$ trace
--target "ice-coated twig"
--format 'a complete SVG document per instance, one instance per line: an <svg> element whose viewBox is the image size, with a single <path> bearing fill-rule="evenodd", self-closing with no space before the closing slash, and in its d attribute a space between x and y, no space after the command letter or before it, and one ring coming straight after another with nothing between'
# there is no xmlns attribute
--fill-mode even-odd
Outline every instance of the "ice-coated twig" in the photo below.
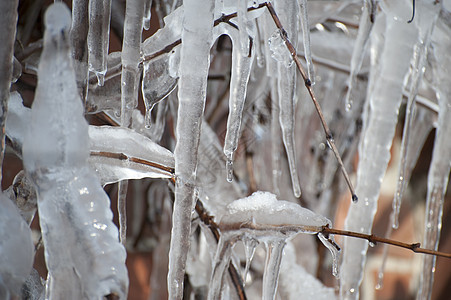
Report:
<svg viewBox="0 0 451 300"><path fill-rule="evenodd" d="M3 15L0 19L0 39L2 44L0 48L0 125L0 170L2 169L5 146L5 129L8 106L8 102L10 93L10 87L12 78L14 46L16 31L16 26L18 15L17 8L18 10L18 0L12 0L8 1L1 1L0 6L0 10ZM0 182L2 177L0 173Z"/></svg>
<svg viewBox="0 0 451 300"><path fill-rule="evenodd" d="M322 110L317 100L314 92L312 87L312 83L305 72L303 68L297 55L296 50L288 38L287 34L282 25L271 3L266 1L266 5L277 27L280 31L281 37L285 42L288 49L303 79L306 87L310 95L323 127L324 131L326 135L326 139L329 146L332 150L339 164L343 174L352 196L352 200L357 203L358 199L353 186L351 182L340 155L336 146L331 132L327 124L323 115Z"/></svg>

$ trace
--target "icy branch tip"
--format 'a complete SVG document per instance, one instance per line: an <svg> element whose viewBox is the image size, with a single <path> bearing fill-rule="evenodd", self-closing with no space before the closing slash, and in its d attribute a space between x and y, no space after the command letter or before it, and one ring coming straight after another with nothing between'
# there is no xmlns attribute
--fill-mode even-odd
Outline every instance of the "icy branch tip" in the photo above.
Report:
<svg viewBox="0 0 451 300"><path fill-rule="evenodd" d="M46 12L45 17L45 24L47 29L53 33L58 33L62 31L69 31L71 26L71 12L65 4L61 2L56 2L49 7Z"/></svg>

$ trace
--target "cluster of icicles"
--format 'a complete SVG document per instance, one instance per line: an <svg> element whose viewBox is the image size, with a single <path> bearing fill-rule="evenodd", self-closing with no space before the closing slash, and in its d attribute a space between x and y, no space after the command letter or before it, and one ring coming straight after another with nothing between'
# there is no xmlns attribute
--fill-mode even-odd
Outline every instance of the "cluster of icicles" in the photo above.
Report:
<svg viewBox="0 0 451 300"><path fill-rule="evenodd" d="M239 240L244 244L245 266L239 281L246 282L252 258L259 243L265 244L266 254L261 297L274 300L276 291L286 299L334 299L334 291L313 278L296 262L297 250L290 240L298 233L316 234L333 256L333 275L340 276L340 298L358 300L368 241L345 239L341 267L339 271L338 248L330 238L319 233L324 226L331 226L333 198L344 190L335 158L328 152L324 134L282 35L287 36L305 63L309 80L318 96L346 166L350 168L357 146L359 151L356 191L360 201L351 204L345 226L347 230L370 234L382 182L390 157L390 150L403 97L407 99L398 187L393 202L393 228L397 228L401 199L424 142L432 128L437 130L429 174L424 247L437 250L443 204L451 163L451 114L449 56L451 29L447 1L418 0L415 18L411 21L412 3L408 0L308 2L304 0L271 0L285 32L277 28L264 1L228 0L159 1L158 12L165 16L160 30L145 41L141 40L142 30L150 27L152 0L126 1L122 52L108 53L111 0L73 0L72 15L64 4L56 3L46 10L43 49L37 70L38 84L32 109L24 108L19 92L10 93L6 133L12 145L22 155L26 174L21 171L12 187L1 196L2 223L0 293L8 298L26 291L35 299L99 299L113 293L121 299L127 298L128 278L125 263L125 198L128 179L169 178L175 182L169 261L168 286L169 299L182 299L185 273L189 273L193 286L208 286L208 299L237 297L228 269L230 264L241 271L235 246ZM207 119L213 119L221 97L206 91L209 72L223 70L230 58L212 55L212 46L225 34L232 44L228 115L224 141L220 141ZM48 272L45 289L37 272L31 272L34 252L29 227L37 205ZM236 153L244 134L246 147L252 150L257 188L275 193L257 192L250 196L243 157ZM221 238L217 242L204 224L193 220L193 209L199 198L220 227ZM418 299L428 299L431 295L435 257L424 256ZM101 185L119 182L119 232L113 223L109 200ZM176 123L174 153L160 145L169 115ZM82 114L105 112L116 126L88 126ZM192 249L204 249L209 244L211 261L193 262ZM144 118L137 108L141 74L141 84L146 110ZM344 24L358 15L358 32L350 33ZM17 1L10 1L8 16L15 22ZM193 240L193 224L200 227L205 239ZM315 213L294 203L301 195L301 185L304 200ZM208 82L214 89L221 90L220 83ZM8 197L16 201L20 211L9 202ZM333 17L340 21L326 21Z"/></svg>

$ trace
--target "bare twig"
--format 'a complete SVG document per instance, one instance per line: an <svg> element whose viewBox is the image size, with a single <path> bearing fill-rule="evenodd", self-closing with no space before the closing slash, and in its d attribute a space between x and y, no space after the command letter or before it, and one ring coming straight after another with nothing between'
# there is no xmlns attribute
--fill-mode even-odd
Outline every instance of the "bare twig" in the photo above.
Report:
<svg viewBox="0 0 451 300"><path fill-rule="evenodd" d="M349 231L342 230L330 228L324 225L320 233L327 235L329 234L346 236L358 238L367 240L373 244L382 243L391 245L403 248L408 249L416 253L420 253L448 258L451 258L451 253L447 253L426 249L420 247L420 243L416 243L410 244L376 236L372 234L366 234Z"/></svg>
<svg viewBox="0 0 451 300"><path fill-rule="evenodd" d="M339 164L347 184L352 195L352 199L355 203L359 200L356 194L353 186L351 182L348 174L345 168L340 155L336 146L331 132L326 122L321 108L313 90L311 81L304 70L299 59L295 48L288 38L287 33L283 27L274 9L274 8L270 2L266 2L265 4L268 10L271 15L276 26L279 29L281 37L284 41L299 71L304 81L306 87L310 95L319 117L326 135L326 139L329 146L332 150Z"/></svg>

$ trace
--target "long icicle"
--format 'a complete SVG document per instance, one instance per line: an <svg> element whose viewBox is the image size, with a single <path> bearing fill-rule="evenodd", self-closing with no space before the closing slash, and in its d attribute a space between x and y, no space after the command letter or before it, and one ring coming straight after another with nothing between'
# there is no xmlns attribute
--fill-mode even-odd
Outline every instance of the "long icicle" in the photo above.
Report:
<svg viewBox="0 0 451 300"><path fill-rule="evenodd" d="M283 250L286 244L286 240L284 239L277 240L272 240L265 243L266 247L266 259L263 277L263 283L262 300L274 300L276 294L280 267L283 254Z"/></svg>
<svg viewBox="0 0 451 300"><path fill-rule="evenodd" d="M421 3L421 8L415 21L418 25L420 32L420 39L415 46L414 62L412 67L411 82L409 94L407 102L406 114L403 132L399 170L398 182L392 206L393 206L393 219L392 225L394 229L397 229L399 225L399 215L402 197L405 188L409 180L406 176L408 171L407 168L407 145L409 141L413 116L415 112L415 100L418 93L418 88L421 83L426 65L427 61L427 50L430 45L432 32L438 16L439 6L435 5L431 8Z"/></svg>
<svg viewBox="0 0 451 300"><path fill-rule="evenodd" d="M190 242L191 217L195 202L195 191L194 186L195 182L198 157L197 158L202 119L205 105L206 95L207 79L210 61L210 51L212 35L214 3L210 0L184 0L184 14L180 63L180 74L178 94L179 102L176 132L175 163L177 180L175 190L175 199L173 211L173 224L170 244L168 282L169 299L183 299L183 283L186 265L186 260Z"/></svg>
<svg viewBox="0 0 451 300"><path fill-rule="evenodd" d="M288 38L287 34L282 25L271 3L267 1L266 5L276 26L280 30L280 34L286 45L301 75L312 100L319 117L325 133L328 145L332 150L337 160L349 189L351 193L353 202L357 202L358 198L356 194L353 186L351 182L340 155L336 146L332 135L323 115L322 110L317 100L314 92L312 87L312 83L303 68L299 59L295 48Z"/></svg>
<svg viewBox="0 0 451 300"><path fill-rule="evenodd" d="M294 126L295 122L295 99L296 71L294 65L288 66L283 62L279 61L277 66L278 72L277 82L279 101L279 122L281 127L284 146L287 154L292 183L293 191L295 197L299 198L301 194L301 190L297 171L297 167L295 151ZM297 1L286 0L276 2L275 10L279 10L279 17L284 24L288 34L292 37L291 41L296 48L297 42L297 26L298 6ZM290 63L292 64L291 58Z"/></svg>
<svg viewBox="0 0 451 300"><path fill-rule="evenodd" d="M232 165L234 152L237 148L241 130L241 126L242 114L245 102L247 87L254 57L252 49L249 49L251 53L244 55L241 46L241 35L234 31L234 27L227 31L233 43L232 54L232 67L230 83L229 112L227 123L227 129L224 144L224 153L227 158L226 166L227 174L227 180L230 182L233 178L233 170ZM240 27L240 31L246 29ZM249 36L247 39L250 42Z"/></svg>
<svg viewBox="0 0 451 300"><path fill-rule="evenodd" d="M451 140L449 137L451 133L451 89L448 81L450 77L450 72L448 67L451 62L449 55L450 41L444 37L449 37L450 31L448 24L444 25L441 18L435 30L433 38L441 40L443 42L435 44L434 53L437 59L441 63L437 67L437 83L436 88L439 107L439 112L432 159L429 169L428 178L428 190L425 214L425 232L423 240L424 247L431 249L437 250L442 226L442 219L444 199L448 184L451 165ZM432 288L434 277L436 257L423 257L423 266L420 280L421 284L417 295L417 299L430 299L432 294Z"/></svg>
<svg viewBox="0 0 451 300"><path fill-rule="evenodd" d="M373 221L377 208L377 201L379 197L381 183L390 159L390 150L398 117L399 107L402 101L403 79L409 70L414 45L417 35L415 27L408 24L403 20L395 17L409 6L408 0L390 2L394 7L384 7L386 16L385 41L384 47L381 53L382 60L379 73L372 77L376 81L368 83L375 86L369 93L366 100L369 104L368 116L364 121L365 130L359 145L359 151L360 157L357 174L357 192L363 201L352 205L349 209L345 224L346 230L367 233L371 231ZM340 294L345 299L359 299L359 289L363 276L363 268L366 261L366 254L369 242L345 238L343 260L341 271L341 281ZM384 21L378 17L376 23Z"/></svg>
<svg viewBox="0 0 451 300"><path fill-rule="evenodd" d="M142 22L144 13L144 0L127 0L126 5L124 28L124 35L121 59L122 64L121 83L121 126L130 128L132 111L137 106L138 98L138 91L139 79L138 68L141 58L140 50L141 46ZM120 223L120 234L121 242L125 245L126 237L126 204L125 204L128 186L128 182L120 182L118 190L118 208Z"/></svg>

